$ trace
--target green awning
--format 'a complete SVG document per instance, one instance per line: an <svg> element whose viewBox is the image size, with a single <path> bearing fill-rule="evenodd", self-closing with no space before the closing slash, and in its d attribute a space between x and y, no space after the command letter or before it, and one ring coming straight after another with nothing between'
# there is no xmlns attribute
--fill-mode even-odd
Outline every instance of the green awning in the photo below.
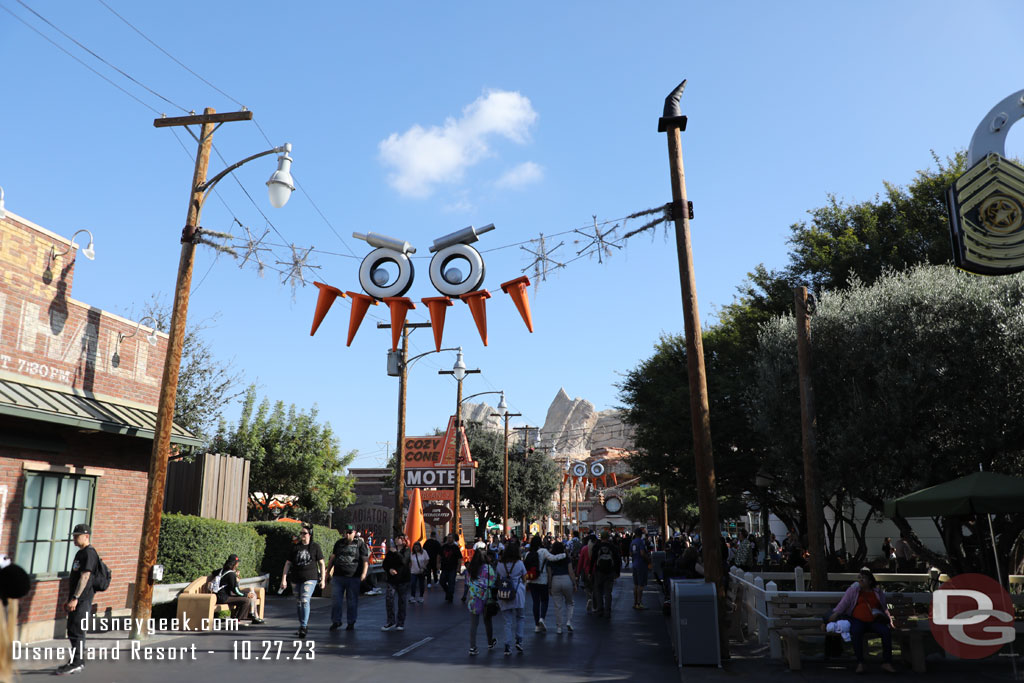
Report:
<svg viewBox="0 0 1024 683"><path fill-rule="evenodd" d="M155 411L122 405L89 397L21 383L10 379L0 379L0 415L10 416L115 434L120 434L153 440L157 416ZM200 446L204 442L176 423L172 428L171 442L177 444L191 446Z"/></svg>
<svg viewBox="0 0 1024 683"><path fill-rule="evenodd" d="M993 472L977 472L964 477L918 491L885 503L885 515L893 518L897 513L904 517L957 516L977 514L1024 513L1024 478L1010 476Z"/></svg>

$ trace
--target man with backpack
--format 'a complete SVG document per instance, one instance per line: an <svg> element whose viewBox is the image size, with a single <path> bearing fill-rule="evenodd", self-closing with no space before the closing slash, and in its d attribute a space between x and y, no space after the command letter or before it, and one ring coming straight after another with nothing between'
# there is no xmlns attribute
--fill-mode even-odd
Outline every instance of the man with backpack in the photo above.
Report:
<svg viewBox="0 0 1024 683"><path fill-rule="evenodd" d="M72 533L74 545L79 548L74 558L68 582L68 599L64 607L68 614L66 630L68 639L72 647L71 661L57 668L55 674L66 675L78 673L84 669L83 654L86 637L83 624L89 617L95 589L94 580L100 573L101 562L97 552L91 545L91 528L85 524L77 524Z"/></svg>
<svg viewBox="0 0 1024 683"><path fill-rule="evenodd" d="M609 531L602 531L600 540L592 550L591 563L594 579L594 602L595 614L600 617L604 616L611 617L612 588L621 571L621 555L616 545L611 539Z"/></svg>

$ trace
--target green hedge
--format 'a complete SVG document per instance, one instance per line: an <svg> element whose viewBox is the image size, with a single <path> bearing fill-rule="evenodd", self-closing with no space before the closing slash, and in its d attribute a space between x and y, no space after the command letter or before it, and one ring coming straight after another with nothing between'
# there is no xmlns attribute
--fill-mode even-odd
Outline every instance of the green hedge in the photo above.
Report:
<svg viewBox="0 0 1024 683"><path fill-rule="evenodd" d="M265 550L260 567L260 573L270 573L270 585L275 591L281 580L281 572L293 546L297 540L301 524L285 522L250 522L245 525L252 528L265 539ZM320 546L326 563L336 541L342 537L338 531L324 526L313 525L313 541Z"/></svg>
<svg viewBox="0 0 1024 683"><path fill-rule="evenodd" d="M164 583L190 582L223 566L229 554L237 554L240 559L239 571L242 577L250 577L260 574L267 545L264 537L249 525L185 515L164 513L162 518L157 562L165 567Z"/></svg>

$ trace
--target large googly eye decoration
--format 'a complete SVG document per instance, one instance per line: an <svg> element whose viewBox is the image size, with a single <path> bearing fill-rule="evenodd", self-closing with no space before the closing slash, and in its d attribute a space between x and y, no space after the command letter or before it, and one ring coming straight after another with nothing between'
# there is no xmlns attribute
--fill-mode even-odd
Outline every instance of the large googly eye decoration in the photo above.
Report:
<svg viewBox="0 0 1024 683"><path fill-rule="evenodd" d="M605 474L605 465L601 462L593 462L590 467L590 472L592 477L600 477Z"/></svg>
<svg viewBox="0 0 1024 683"><path fill-rule="evenodd" d="M362 287L367 293L377 299L381 299L389 297L401 297L411 288L414 278L414 268L411 259L405 254L390 248L378 248L365 257L361 264L359 271L359 280Z"/></svg>
<svg viewBox="0 0 1024 683"><path fill-rule="evenodd" d="M572 475L578 477L582 477L587 475L587 467L585 463L581 462L576 462L572 467Z"/></svg>
<svg viewBox="0 0 1024 683"><path fill-rule="evenodd" d="M446 296L456 297L479 289L484 282L485 270L483 258L475 248L465 244L455 244L441 249L435 253L430 262L430 279L437 290Z"/></svg>
<svg viewBox="0 0 1024 683"><path fill-rule="evenodd" d="M353 237L364 240L377 248L365 257L360 266L359 273L359 280L362 287L368 294L376 299L391 297L401 297L411 288L414 278L414 267L408 255L417 251L408 242L371 232L366 234L353 233Z"/></svg>

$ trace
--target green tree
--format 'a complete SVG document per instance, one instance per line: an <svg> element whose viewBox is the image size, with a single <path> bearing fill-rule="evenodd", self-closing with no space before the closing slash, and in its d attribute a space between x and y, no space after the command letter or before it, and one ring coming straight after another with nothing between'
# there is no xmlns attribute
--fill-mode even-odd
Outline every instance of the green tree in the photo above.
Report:
<svg viewBox="0 0 1024 683"><path fill-rule="evenodd" d="M510 445L509 463L509 513L513 520L520 519L536 520L552 514L552 497L556 492L561 481L561 472L556 462L542 452L529 448L524 448L523 443L517 441L515 446Z"/></svg>
<svg viewBox="0 0 1024 683"><path fill-rule="evenodd" d="M504 438L503 434L485 428L480 422L465 422L466 437L473 460L478 463L474 488L464 487L460 489L466 500L475 508L478 518L477 537L485 537L488 521L501 523L503 511L504 481Z"/></svg>
<svg viewBox="0 0 1024 683"><path fill-rule="evenodd" d="M920 266L901 273L887 273L870 285L853 281L847 290L822 293L812 324L813 370L823 497L855 497L869 504L869 513L854 530L860 544L858 559L864 557L863 534L871 514L879 514L886 500L983 469L1014 474L1024 466L1024 407L1019 400L1024 386L1024 275L979 278L946 266ZM786 314L765 326L760 337L756 381L750 386L755 426L767 445L762 454L762 465L781 481L797 481L802 475L794 320ZM921 547L919 552L941 567L958 573L980 560L982 569L990 554L970 550L980 541L961 538L962 519L940 522L950 557L942 558ZM1024 516L999 518L1000 551L1005 558L1024 525ZM895 520L903 531L912 531L906 520Z"/></svg>
<svg viewBox="0 0 1024 683"><path fill-rule="evenodd" d="M280 400L272 405L266 397L257 405L256 387L252 384L246 392L241 415L235 428L229 431L223 423L212 445L212 450L250 459L250 500L259 519L270 519L269 496L280 494L297 497L296 504L298 508L310 511L323 511L329 506L344 507L354 500L352 489L353 480L343 472L356 456L355 450L341 456L339 442L328 423L318 424L318 412L315 405L309 413L298 411L294 405L287 407ZM260 501L255 495L258 491L267 495L268 499Z"/></svg>
<svg viewBox="0 0 1024 683"><path fill-rule="evenodd" d="M182 356L175 402L174 421L205 441L211 438L225 406L243 394L241 373L237 372L230 361L226 362L217 360L211 344L205 337L205 331L215 324L217 315L207 319L188 322L183 341ZM156 294L142 306L141 317L152 316L156 328L165 332L169 330L171 314L170 308Z"/></svg>

